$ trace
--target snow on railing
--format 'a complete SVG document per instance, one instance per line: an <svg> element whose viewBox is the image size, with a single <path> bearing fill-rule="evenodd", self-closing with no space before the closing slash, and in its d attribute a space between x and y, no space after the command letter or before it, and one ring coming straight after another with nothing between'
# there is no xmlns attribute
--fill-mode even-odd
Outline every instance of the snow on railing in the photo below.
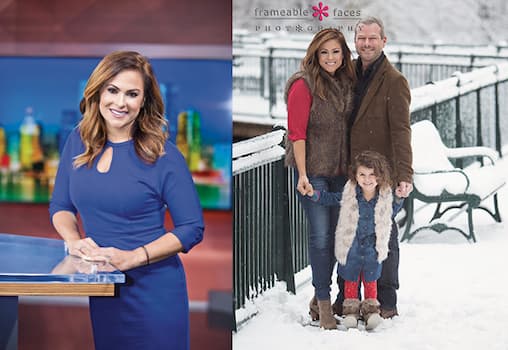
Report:
<svg viewBox="0 0 508 350"><path fill-rule="evenodd" d="M243 172L261 165L269 163L282 158L285 153L284 148L280 146L283 140L286 130L277 130L270 133L239 142L233 143L232 154L233 161L232 164L232 169L233 175Z"/></svg>
<svg viewBox="0 0 508 350"><path fill-rule="evenodd" d="M389 42L384 50L387 55L399 56L424 55L429 57L433 56L455 58L459 57L492 58L504 58L508 59L508 47L505 43L501 42L497 45L470 45L466 46L437 44L409 44L405 43ZM262 57L266 57L270 51L277 53L281 57L302 59L305 54L308 45L312 39L312 35L303 37L297 36L281 36L255 40L251 38L249 41L237 41L233 43L233 56L245 55L248 56L258 55ZM355 54L355 47L354 42L347 42L349 47Z"/></svg>
<svg viewBox="0 0 508 350"><path fill-rule="evenodd" d="M417 88L412 88L411 93L412 99L410 109L411 113L442 103L485 87L493 85L500 82L504 82L508 81L508 62L479 69L465 73L456 72L453 77ZM284 136L285 130L278 130L273 132L233 144L233 175L282 158L284 154L284 149L280 146Z"/></svg>
<svg viewBox="0 0 508 350"><path fill-rule="evenodd" d="M468 93L490 85L508 80L508 62L496 65L490 66L465 73L456 72L453 77L431 84L412 89L411 94L412 99L410 109L412 113L425 108L451 99Z"/></svg>
<svg viewBox="0 0 508 350"><path fill-rule="evenodd" d="M508 54L503 52L499 53L490 52L467 52L463 51L447 52L439 52L423 50L409 50L404 47L399 47L396 45L389 45L383 50L393 63L398 63L447 64L451 65L456 64L468 65L487 60L491 61L500 60L508 60ZM239 47L233 47L233 57L273 57L280 58L297 59L301 60L305 55L307 43L296 43L287 41L287 42L274 43L270 42L261 44L247 45ZM350 43L348 45L352 51L353 56L357 56L354 48L354 44Z"/></svg>
<svg viewBox="0 0 508 350"><path fill-rule="evenodd" d="M258 43L249 43L233 46L233 83L235 94L243 90L246 94L261 96L267 100L269 113L280 102L285 83L292 74L298 70L302 59L305 55L307 42L295 40L291 37L285 38L268 39ZM430 81L438 81L449 77L452 72L457 71L465 72L492 65L508 62L508 50L497 51L491 46L473 49L448 47L439 51L433 48L424 46L411 48L407 45L390 44L385 47L384 51L391 63L406 76L411 88L419 87ZM271 118L276 116L270 113ZM355 45L350 45L352 50Z"/></svg>

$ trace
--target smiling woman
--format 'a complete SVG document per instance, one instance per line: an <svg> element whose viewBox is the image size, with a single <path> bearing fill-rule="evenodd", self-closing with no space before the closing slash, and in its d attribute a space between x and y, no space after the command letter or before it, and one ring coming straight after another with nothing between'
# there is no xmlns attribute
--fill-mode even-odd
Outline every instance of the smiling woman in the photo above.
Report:
<svg viewBox="0 0 508 350"><path fill-rule="evenodd" d="M132 126L143 105L144 98L143 79L140 73L134 70L126 70L119 73L101 89L99 109L106 125L109 140L115 142L120 142L130 140Z"/></svg>
<svg viewBox="0 0 508 350"><path fill-rule="evenodd" d="M117 269L125 272L127 281L113 298L90 297L90 310L96 349L189 349L189 311L184 269L177 253L187 252L202 240L204 225L199 199L184 158L167 138L166 123L163 117L164 108L158 85L150 64L146 58L135 52L118 51L107 55L98 65L88 80L80 106L83 118L78 127L70 135L64 148L58 170L50 210L53 226L66 242L70 254L87 259L107 260ZM168 208L175 226L170 232L164 229L164 215ZM81 238L76 218L79 211L87 238Z"/></svg>
<svg viewBox="0 0 508 350"><path fill-rule="evenodd" d="M335 74L336 70L342 66L343 62L343 55L341 47L341 44L338 40L332 39L327 41L322 44L319 50L319 64L321 68L331 75Z"/></svg>
<svg viewBox="0 0 508 350"><path fill-rule="evenodd" d="M331 277L335 259L333 253L334 235L338 214L337 207L324 207L311 201L306 195L312 189L332 191L339 191L344 185L347 172L347 118L352 109L354 73L350 51L342 32L332 28L322 30L315 35L308 47L306 54L301 64L301 70L289 78L286 87L286 96L288 115L288 141L286 147L286 164L295 168L298 196L310 224L309 243L309 253L312 271L312 282L315 289L315 294L309 305L311 317L315 320L319 319L321 328L336 329L336 323L331 311L330 293Z"/></svg>
<svg viewBox="0 0 508 350"><path fill-rule="evenodd" d="M84 90L84 96L80 104L80 108L83 118L80 124L80 134L85 146L85 151L75 158L74 165L78 167L86 163L90 167L92 163L102 151L106 141L119 143L133 139L136 153L144 160L150 163L155 162L164 152L164 144L167 140L166 127L167 123L164 117L164 106L159 86L151 65L146 58L135 52L119 51L107 55L97 66L92 73Z"/></svg>

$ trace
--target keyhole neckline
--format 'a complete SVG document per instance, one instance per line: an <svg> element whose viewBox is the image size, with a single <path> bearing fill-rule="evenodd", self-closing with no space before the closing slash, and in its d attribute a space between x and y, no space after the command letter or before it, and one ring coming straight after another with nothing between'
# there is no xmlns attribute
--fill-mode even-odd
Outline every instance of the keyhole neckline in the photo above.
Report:
<svg viewBox="0 0 508 350"><path fill-rule="evenodd" d="M115 147L119 147L129 145L133 143L134 142L133 139L129 139L129 140L119 142L115 142L108 140L107 141L105 146L107 147L108 146L115 148Z"/></svg>

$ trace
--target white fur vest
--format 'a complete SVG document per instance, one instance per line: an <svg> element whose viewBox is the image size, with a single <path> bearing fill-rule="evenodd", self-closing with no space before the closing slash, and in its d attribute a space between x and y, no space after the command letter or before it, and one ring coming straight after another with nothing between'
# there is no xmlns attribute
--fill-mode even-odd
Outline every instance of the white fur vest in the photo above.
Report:
<svg viewBox="0 0 508 350"><path fill-rule="evenodd" d="M346 265L347 256L355 237L359 218L359 208L358 201L356 197L356 185L349 180L344 187L342 198L339 217L335 235L335 254L338 261L341 265ZM380 264L386 258L388 253L388 245L392 224L392 210L393 195L390 188L386 188L379 191L378 199L375 208L374 221L375 219L376 249L378 256L377 260Z"/></svg>

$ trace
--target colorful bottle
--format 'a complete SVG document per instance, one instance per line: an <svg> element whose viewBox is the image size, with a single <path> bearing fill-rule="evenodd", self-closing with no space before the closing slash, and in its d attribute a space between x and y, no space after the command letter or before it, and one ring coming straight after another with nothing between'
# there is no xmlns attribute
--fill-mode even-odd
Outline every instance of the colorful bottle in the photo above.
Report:
<svg viewBox="0 0 508 350"><path fill-rule="evenodd" d="M20 129L20 149L19 153L21 169L24 170L31 170L32 166L34 153L37 154L39 150L37 150L37 146L39 143L39 129L32 114L33 112L32 108L28 107Z"/></svg>
<svg viewBox="0 0 508 350"><path fill-rule="evenodd" d="M8 139L7 148L10 161L9 164L9 169L13 177L13 181L17 177L15 176L20 170L20 138L18 132L10 132Z"/></svg>
<svg viewBox="0 0 508 350"><path fill-rule="evenodd" d="M0 128L0 159L3 157L6 152L6 139L5 130L1 125Z"/></svg>
<svg viewBox="0 0 508 350"><path fill-rule="evenodd" d="M188 163L189 148L188 137L188 123L187 112L184 111L178 114L177 121L177 128L176 143L177 147L184 157Z"/></svg>
<svg viewBox="0 0 508 350"><path fill-rule="evenodd" d="M201 144L200 121L200 115L195 111L188 111L188 132L189 154L189 159L188 163L190 171L197 171L201 170Z"/></svg>
<svg viewBox="0 0 508 350"><path fill-rule="evenodd" d="M6 140L6 135L5 130L4 128L0 126L0 172L1 182L3 183L7 182L7 177L9 169L9 157L7 153Z"/></svg>

